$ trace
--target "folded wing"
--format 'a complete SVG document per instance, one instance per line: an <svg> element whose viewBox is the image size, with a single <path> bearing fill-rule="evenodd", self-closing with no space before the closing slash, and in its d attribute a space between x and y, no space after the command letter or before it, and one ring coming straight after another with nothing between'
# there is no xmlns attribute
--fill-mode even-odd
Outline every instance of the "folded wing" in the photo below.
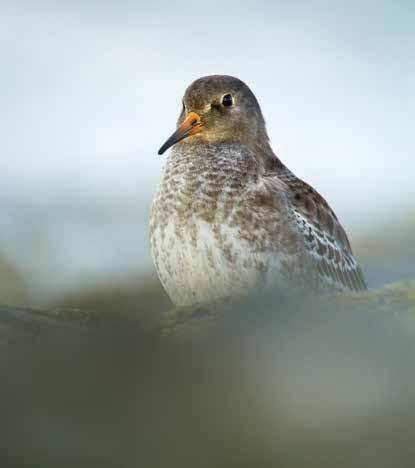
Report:
<svg viewBox="0 0 415 468"><path fill-rule="evenodd" d="M299 233L299 238L303 239L304 251L311 264L315 266L317 273L323 282L334 289L343 290L361 291L367 289L363 274L354 256L347 236L337 217L324 198L315 190L284 167L278 174L271 174L267 177L270 181L278 179L279 184L284 183L286 187L287 202L294 228Z"/></svg>

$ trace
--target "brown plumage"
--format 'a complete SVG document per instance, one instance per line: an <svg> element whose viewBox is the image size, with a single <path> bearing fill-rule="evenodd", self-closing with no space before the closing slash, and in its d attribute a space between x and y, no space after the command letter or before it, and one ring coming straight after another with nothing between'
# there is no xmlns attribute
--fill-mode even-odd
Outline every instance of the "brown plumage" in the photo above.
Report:
<svg viewBox="0 0 415 468"><path fill-rule="evenodd" d="M195 81L186 91L177 130L161 148L160 153L173 146L165 165L160 185L152 207L150 222L150 237L153 256L160 279L173 301L179 305L211 300L218 297L241 294L263 287L311 288L317 291L340 290L360 291L366 288L363 275L354 257L346 234L328 203L310 186L298 178L284 166L271 149L259 104L250 89L238 79L227 76L208 76Z"/></svg>

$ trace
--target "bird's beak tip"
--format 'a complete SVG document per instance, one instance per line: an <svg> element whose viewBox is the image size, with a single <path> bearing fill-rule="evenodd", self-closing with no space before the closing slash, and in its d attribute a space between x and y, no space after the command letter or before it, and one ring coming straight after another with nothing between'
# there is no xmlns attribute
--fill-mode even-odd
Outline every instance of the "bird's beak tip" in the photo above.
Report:
<svg viewBox="0 0 415 468"><path fill-rule="evenodd" d="M190 112L184 121L158 151L158 154L161 155L169 148L180 141L190 136L200 132L200 128L202 125L201 117L195 112Z"/></svg>

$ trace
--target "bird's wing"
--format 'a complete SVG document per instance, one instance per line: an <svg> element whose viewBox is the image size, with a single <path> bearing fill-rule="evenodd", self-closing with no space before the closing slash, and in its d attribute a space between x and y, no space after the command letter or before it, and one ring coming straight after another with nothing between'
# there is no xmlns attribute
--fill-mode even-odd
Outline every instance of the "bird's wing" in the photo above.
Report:
<svg viewBox="0 0 415 468"><path fill-rule="evenodd" d="M309 185L285 168L276 174L270 174L265 177L274 183L284 184L290 213L293 220L294 230L298 231L299 236L302 240L307 257L316 267L319 276L326 284L336 289L358 291L368 289L363 274L353 255L349 241L345 232L333 211L323 197Z"/></svg>

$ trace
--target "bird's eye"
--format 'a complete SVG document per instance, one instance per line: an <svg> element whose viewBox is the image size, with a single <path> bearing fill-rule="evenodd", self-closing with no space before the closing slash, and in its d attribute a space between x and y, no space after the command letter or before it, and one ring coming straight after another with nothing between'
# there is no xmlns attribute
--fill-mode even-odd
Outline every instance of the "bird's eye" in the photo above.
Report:
<svg viewBox="0 0 415 468"><path fill-rule="evenodd" d="M227 94L223 96L222 101L222 105L226 107L228 107L232 106L233 102L233 98L231 94Z"/></svg>

